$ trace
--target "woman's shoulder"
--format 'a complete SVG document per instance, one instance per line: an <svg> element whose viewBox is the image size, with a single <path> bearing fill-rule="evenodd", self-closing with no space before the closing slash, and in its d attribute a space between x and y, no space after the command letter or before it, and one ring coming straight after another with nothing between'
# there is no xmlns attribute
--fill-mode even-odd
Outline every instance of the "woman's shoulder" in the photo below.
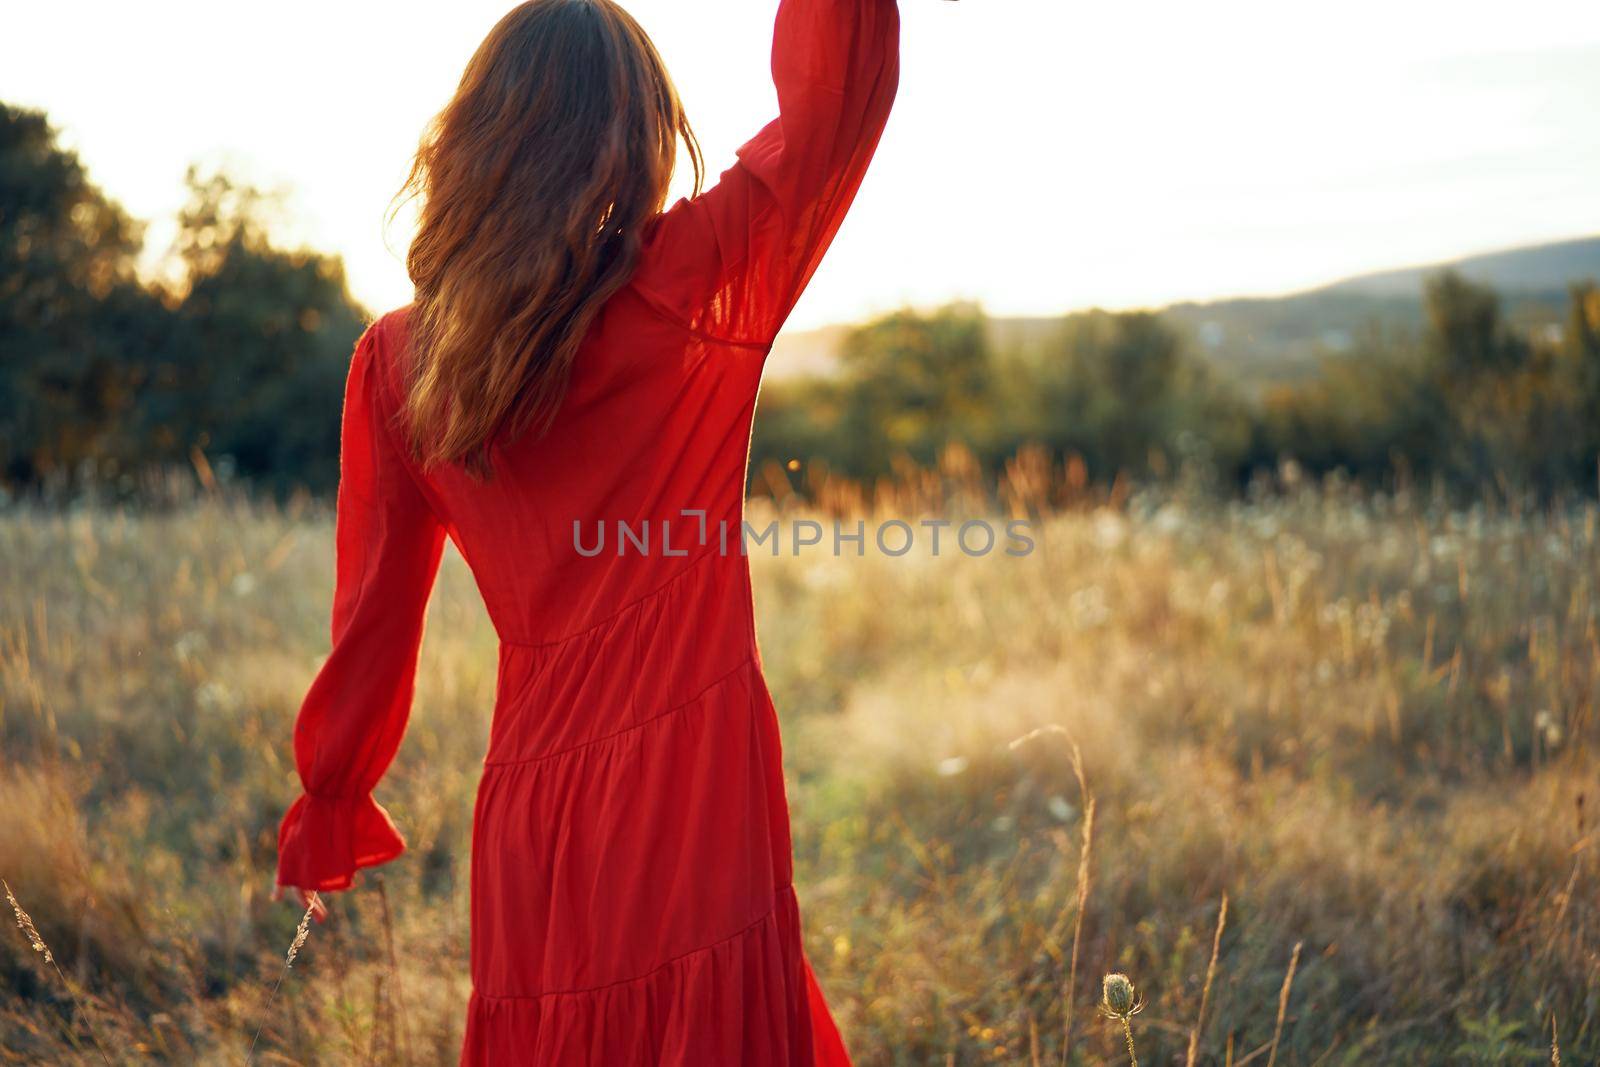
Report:
<svg viewBox="0 0 1600 1067"><path fill-rule="evenodd" d="M395 349L403 348L408 331L408 326L413 305L409 303L385 312L372 321L366 330L373 340L386 348Z"/></svg>
<svg viewBox="0 0 1600 1067"><path fill-rule="evenodd" d="M696 301L715 288L712 282L720 267L715 232L705 215L701 199L681 198L667 209L654 215L642 228L638 261L629 280L630 285L659 307L664 305L681 314L692 309Z"/></svg>
<svg viewBox="0 0 1600 1067"><path fill-rule="evenodd" d="M382 313L366 327L357 343L355 358L362 358L365 349L365 358L371 361L372 378L387 402L391 404L403 393L404 365L408 344L411 303Z"/></svg>

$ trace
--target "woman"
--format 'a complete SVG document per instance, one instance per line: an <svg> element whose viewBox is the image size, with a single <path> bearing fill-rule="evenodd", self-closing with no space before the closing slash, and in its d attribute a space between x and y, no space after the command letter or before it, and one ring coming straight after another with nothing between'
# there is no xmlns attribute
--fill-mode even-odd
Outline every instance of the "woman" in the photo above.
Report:
<svg viewBox="0 0 1600 1067"><path fill-rule="evenodd" d="M424 198L420 230L408 258L417 299L373 323L355 347L344 403L332 652L305 698L293 739L304 792L280 826L278 884L308 893L349 889L357 870L398 857L404 841L372 792L397 751L409 712L424 612L447 536L470 565L500 639L497 702L473 822L471 996L462 1064L847 1065L848 1058L802 950L777 723L757 654L746 559L738 548L751 420L766 354L850 206L889 114L899 72L897 0L782 0L772 56L781 115L747 143L713 189L662 211L680 137L702 169L675 91L648 37L613 0L531 0L509 13L487 37L422 146L408 186ZM622 523L634 534L593 551L595 536Z"/></svg>

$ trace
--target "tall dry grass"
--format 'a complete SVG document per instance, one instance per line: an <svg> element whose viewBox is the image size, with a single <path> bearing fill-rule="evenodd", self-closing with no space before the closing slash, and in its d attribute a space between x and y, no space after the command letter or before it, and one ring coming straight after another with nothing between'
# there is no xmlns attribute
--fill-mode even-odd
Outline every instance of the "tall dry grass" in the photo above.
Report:
<svg viewBox="0 0 1600 1067"><path fill-rule="evenodd" d="M782 714L809 952L861 1064L1112 1062L1126 1055L1121 1028L1092 1018L1104 972L1126 971L1147 1000L1136 1033L1143 1062L1314 1064L1507 1062L1559 1050L1568 1063L1600 1061L1600 904L1593 820L1600 677L1600 516L1590 502L1538 510L1362 495L1335 485L1224 504L1180 493L1097 492L1037 459L1023 459L1008 478L998 509L1040 517L1039 549L1027 559L803 555L753 559L764 661ZM288 725L324 649L333 539L327 510L214 497L162 510L8 511L0 523L0 869L87 1004L77 1011L22 936L0 939L0 1054L17 1062L94 1062L90 1023L116 1062L241 1063L299 916L269 900L276 819L294 792ZM431 608L412 729L381 794L413 848L377 882L333 899L333 920L312 932L261 1029L259 1063L452 1063L466 997L467 869L472 798L494 692L495 642L465 568L451 558ZM968 514L991 506L955 463L871 492L828 486L827 507L869 515Z"/></svg>

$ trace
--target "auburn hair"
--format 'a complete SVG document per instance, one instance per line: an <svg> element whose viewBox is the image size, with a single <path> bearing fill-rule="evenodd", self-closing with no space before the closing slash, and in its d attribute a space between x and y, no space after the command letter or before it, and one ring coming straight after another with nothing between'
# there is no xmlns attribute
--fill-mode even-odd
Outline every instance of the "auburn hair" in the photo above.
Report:
<svg viewBox="0 0 1600 1067"><path fill-rule="evenodd" d="M429 123L398 199L420 199L420 224L406 261L414 287L403 416L410 448L422 467L458 462L480 480L492 475L489 450L496 441L548 430L566 391L576 352L601 306L627 282L637 262L643 225L664 208L681 138L692 161L697 193L704 182L704 159L666 68L648 35L614 0L527 0L501 18L473 55L449 104Z"/></svg>

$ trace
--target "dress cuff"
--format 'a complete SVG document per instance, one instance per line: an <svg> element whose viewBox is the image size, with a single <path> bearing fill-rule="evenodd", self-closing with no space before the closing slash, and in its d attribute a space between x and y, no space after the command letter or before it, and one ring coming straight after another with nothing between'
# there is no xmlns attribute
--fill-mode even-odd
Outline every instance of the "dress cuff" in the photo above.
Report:
<svg viewBox="0 0 1600 1067"><path fill-rule="evenodd" d="M319 891L337 891L351 888L356 870L385 863L399 856L405 850L405 842L386 811L369 794L356 797L329 798L303 794L284 816L279 832L277 885Z"/></svg>

